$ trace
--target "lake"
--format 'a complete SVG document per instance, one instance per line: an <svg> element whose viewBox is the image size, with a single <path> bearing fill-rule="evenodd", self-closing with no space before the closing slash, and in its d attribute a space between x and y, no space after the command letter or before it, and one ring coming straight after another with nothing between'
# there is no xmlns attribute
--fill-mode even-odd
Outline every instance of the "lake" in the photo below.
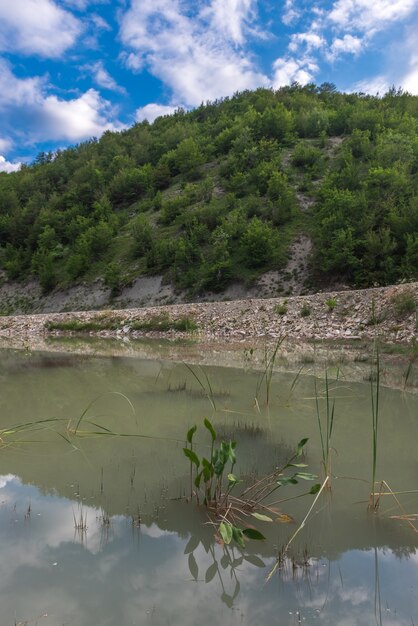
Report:
<svg viewBox="0 0 418 626"><path fill-rule="evenodd" d="M376 479L385 482L378 512L368 510L372 470L372 383L345 374L356 365L329 366L326 386L324 366L309 362L296 373L284 370L268 372L253 367L249 356L245 368L190 365L155 354L155 358L123 357L5 350L1 352L0 424L3 442L0 458L0 600L3 625L23 624L88 626L92 624L109 625L280 624L370 625L407 626L418 623L418 410L418 393L380 386ZM334 409L330 454L330 488L324 488L314 504L314 494L296 498L310 490L314 481L280 487L271 498L279 512L272 523L252 518L252 523L265 537L264 541L249 540L243 549L234 542L223 546L204 507L189 501L189 464L183 452L188 429L196 423L195 451L210 457L210 437L202 422L209 418L220 439L237 441L234 474L249 483L273 471L292 456L300 439L309 438L300 461L323 482L324 473L318 415L325 441L327 394L329 413ZM313 509L268 582L267 578L282 551L313 504Z"/></svg>

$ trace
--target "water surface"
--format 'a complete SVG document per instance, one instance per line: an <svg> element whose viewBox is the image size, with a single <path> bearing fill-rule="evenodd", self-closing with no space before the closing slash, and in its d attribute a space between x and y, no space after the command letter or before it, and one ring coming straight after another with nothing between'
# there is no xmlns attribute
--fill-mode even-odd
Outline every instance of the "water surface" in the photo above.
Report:
<svg viewBox="0 0 418 626"><path fill-rule="evenodd" d="M256 371L220 367L192 368L202 386L186 365L167 361L3 352L1 360L0 427L52 418L47 429L4 435L0 459L1 606L3 623L73 624L79 626L91 624L297 624L301 623L410 625L418 622L418 535L404 522L391 516L418 512L417 482L418 396L381 388L378 475L395 491L410 492L399 496L402 511L392 497L384 496L378 516L367 511L371 474L371 432L370 385L331 380L329 394L336 399L332 462L332 490L321 497L305 528L292 545L287 560L269 583L264 580L297 525L259 523L266 542L248 542L246 551L217 544L205 513L181 498L188 490L188 467L182 452L186 430L198 423L198 450L207 453L208 439L201 425L205 417L210 418L220 434L237 439L237 472L247 477L268 472L290 456L300 438L309 437L305 462L321 477L321 451L315 400L325 418L324 386L312 364L295 380L294 374L274 373L266 407L266 386ZM300 523L312 502L311 496L280 505ZM103 432L103 427L121 435L71 435L81 416L80 430ZM289 486L281 491L282 498L295 494Z"/></svg>

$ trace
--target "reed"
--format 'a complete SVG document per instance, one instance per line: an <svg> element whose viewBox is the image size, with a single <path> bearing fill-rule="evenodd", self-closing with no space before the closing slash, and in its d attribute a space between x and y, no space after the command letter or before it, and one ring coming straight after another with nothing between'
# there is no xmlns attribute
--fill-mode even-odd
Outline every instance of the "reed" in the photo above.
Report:
<svg viewBox="0 0 418 626"><path fill-rule="evenodd" d="M317 380L314 381L315 389L315 401L317 421L320 438L321 448L321 463L325 477L330 477L327 483L329 488L331 484L331 454L333 450L332 443L335 415L335 410L336 398L331 396L331 389L327 370L325 370L325 387L323 396L320 396L317 385ZM325 413L320 409L320 401L322 398L325 402ZM340 375L340 369L337 367L336 382L338 383Z"/></svg>
<svg viewBox="0 0 418 626"><path fill-rule="evenodd" d="M371 405L372 429L372 475L371 490L369 500L369 509L375 511L378 509L380 499L375 492L378 451L379 418L380 400L380 374L381 372L380 363L379 342L376 340L374 345L375 355L374 361L375 365L371 372L370 381Z"/></svg>
<svg viewBox="0 0 418 626"><path fill-rule="evenodd" d="M261 391L264 383L265 391L266 405L269 406L270 400L271 384L277 355L282 344L285 339L285 335L284 335L278 339L278 340L270 352L266 345L263 362L264 368L258 379L256 387L255 399L256 407L257 405L259 408Z"/></svg>
<svg viewBox="0 0 418 626"><path fill-rule="evenodd" d="M185 367L187 368L199 385L205 395L209 401L214 411L218 410L217 409L214 396L214 392L208 375L204 369L200 365L199 367L200 377L196 372L188 363L184 363Z"/></svg>

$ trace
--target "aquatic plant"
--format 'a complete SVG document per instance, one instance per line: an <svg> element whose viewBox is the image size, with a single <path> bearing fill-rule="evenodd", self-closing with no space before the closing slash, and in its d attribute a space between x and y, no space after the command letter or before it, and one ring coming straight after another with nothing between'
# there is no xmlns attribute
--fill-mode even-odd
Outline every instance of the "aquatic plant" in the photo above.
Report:
<svg viewBox="0 0 418 626"><path fill-rule="evenodd" d="M282 335L270 351L267 346L265 346L264 357L263 361L264 369L258 379L256 388L255 399L256 406L259 408L260 393L264 383L265 387L266 405L269 406L271 384L274 368L274 367L278 352L286 336Z"/></svg>
<svg viewBox="0 0 418 626"><path fill-rule="evenodd" d="M331 398L330 391L331 391L328 376L328 371L325 369L325 389L323 398L325 399L325 414L321 411L319 401L321 400L317 387L317 380L314 381L315 389L315 400L317 421L320 437L322 458L321 463L323 467L325 477L331 478L331 465L332 437L334 425L335 411L335 397ZM338 382L341 370L337 367L336 382ZM329 479L328 485L331 484Z"/></svg>
<svg viewBox="0 0 418 626"><path fill-rule="evenodd" d="M185 366L189 371L197 382L201 388L204 394L209 401L214 411L217 411L214 395L213 389L208 375L204 369L199 365L200 377L196 372L188 363L184 363Z"/></svg>
<svg viewBox="0 0 418 626"><path fill-rule="evenodd" d="M412 338L411 342L408 363L407 367L404 373L404 389L406 389L409 379L412 373L414 364L418 359L418 343L416 339Z"/></svg>
<svg viewBox="0 0 418 626"><path fill-rule="evenodd" d="M186 436L186 445L182 450L190 464L190 500L195 499L197 503L205 506L214 518L219 539L227 546L233 541L244 549L246 539L264 540L261 532L251 526L246 525L250 518L265 522L273 522L273 516L283 521L291 521L290 517L281 515L274 507L275 503L265 503L278 489L287 485L296 485L300 480L311 481L316 479L316 475L301 470L307 467L305 463L294 463L302 454L308 439L301 439L294 454L284 465L268 475L255 480L236 496L237 486L244 482L233 474L236 461L236 441L218 441L217 434L211 422L206 418L203 425L209 433L211 441L209 458L199 456L193 444L193 439L197 429L196 425L190 428ZM321 485L315 485L308 493L316 494ZM301 497L305 493L294 497Z"/></svg>
<svg viewBox="0 0 418 626"><path fill-rule="evenodd" d="M74 527L76 531L83 532L83 533L87 531L88 526L87 525L87 513L84 513L82 508L81 506L80 511L78 517L73 510Z"/></svg>
<svg viewBox="0 0 418 626"><path fill-rule="evenodd" d="M372 427L372 476L371 491L369 501L369 509L377 510L379 506L379 497L376 498L375 488L376 480L376 472L378 448L379 411L380 389L380 362L379 343L376 339L375 344L375 367L372 369L370 379L371 405Z"/></svg>

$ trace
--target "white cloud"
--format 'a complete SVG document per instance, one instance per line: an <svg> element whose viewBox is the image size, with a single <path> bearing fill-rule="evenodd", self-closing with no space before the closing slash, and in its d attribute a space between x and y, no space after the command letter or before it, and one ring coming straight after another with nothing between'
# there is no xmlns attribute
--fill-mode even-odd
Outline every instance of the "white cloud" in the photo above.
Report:
<svg viewBox="0 0 418 626"><path fill-rule="evenodd" d="M9 173L14 172L19 170L21 166L21 162L14 163L7 161L5 157L1 155L0 156L0 172L4 172Z"/></svg>
<svg viewBox="0 0 418 626"><path fill-rule="evenodd" d="M18 124L20 133L25 133L29 142L40 140L61 140L78 141L95 136L99 136L106 130L120 130L123 126L118 122L109 121L114 117L114 112L110 103L101 97L97 90L91 89L79 96L71 99L64 99L48 92L46 81L39 77L20 79L15 76L6 62L0 60L0 109L4 126L8 123L12 131Z"/></svg>
<svg viewBox="0 0 418 626"><path fill-rule="evenodd" d="M33 77L20 79L13 74L8 64L4 60L0 59L0 110L4 109L10 106L24 103L28 105L34 104L38 98L38 94L42 91L45 80L40 77Z"/></svg>
<svg viewBox="0 0 418 626"><path fill-rule="evenodd" d="M347 53L357 55L361 53L365 45L365 41L357 37L353 36L349 34L345 34L342 38L338 38L334 39L327 54L327 58L330 60L334 60L338 58L341 54Z"/></svg>
<svg viewBox="0 0 418 626"><path fill-rule="evenodd" d="M126 67L135 73L139 73L143 69L145 64L143 59L141 55L136 54L132 52L128 53L126 51L122 51L119 57Z"/></svg>
<svg viewBox="0 0 418 626"><path fill-rule="evenodd" d="M41 104L39 115L43 129L38 135L39 139L45 131L51 139L66 139L72 141L77 141L94 136L100 136L105 130L119 130L124 127L118 123L109 122L106 115L110 112L110 104L100 96L96 90L90 89L79 97L71 100L63 100L54 95L47 96Z"/></svg>
<svg viewBox="0 0 418 626"><path fill-rule="evenodd" d="M245 28L249 28L254 21L256 16L256 0L212 0L211 4L201 12L202 17L209 17L212 23L213 28L219 33L223 33L226 37L231 39L234 43L242 45L245 39L244 32Z"/></svg>
<svg viewBox="0 0 418 626"><path fill-rule="evenodd" d="M406 30L402 45L403 58L400 58L400 50L395 61L393 61L393 69L396 70L396 79L392 79L395 72L391 72L391 83L397 87L400 86L411 94L418 95L418 36L417 32L418 20L411 22ZM402 73L399 72L399 68L402 68Z"/></svg>
<svg viewBox="0 0 418 626"><path fill-rule="evenodd" d="M341 28L349 30L357 29L362 32L366 33L370 36L393 22L402 20L409 16L413 11L417 9L417 0L375 0L372 2L369 0L337 0L334 4L328 16L330 21Z"/></svg>
<svg viewBox="0 0 418 626"><path fill-rule="evenodd" d="M322 36L317 33L313 32L306 32L302 33L296 33L291 35L291 41L289 45L289 50L295 53L301 45L305 45L308 51L321 48L325 45L326 41Z"/></svg>
<svg viewBox="0 0 418 626"><path fill-rule="evenodd" d="M403 89L414 95L418 95L418 54L412 53L409 60L409 66L406 72L399 82Z"/></svg>
<svg viewBox="0 0 418 626"><path fill-rule="evenodd" d="M84 70L85 69L91 72L94 79L97 85L106 89L125 94L126 90L118 84L113 78L107 71L104 66L102 61L98 61L95 63L84 66Z"/></svg>
<svg viewBox="0 0 418 626"><path fill-rule="evenodd" d="M229 25L220 28L217 20L220 15L220 4L213 2L194 18L189 16L187 11L192 5L174 0L133 0L130 10L123 16L121 23L121 40L136 53L136 62L140 64L140 59L151 73L159 78L173 90L173 101L193 106L205 101L232 94L238 90L249 89L268 84L268 79L255 68L252 61L237 45L242 39L246 20L250 18L253 2L237 1L228 8L231 16Z"/></svg>
<svg viewBox="0 0 418 626"><path fill-rule="evenodd" d="M284 12L282 16L282 20L285 25L289 26L297 20L300 16L300 12L295 8L294 4L294 0L286 0L284 10Z"/></svg>
<svg viewBox="0 0 418 626"><path fill-rule="evenodd" d="M383 75L379 75L374 77L373 77L360 81L355 84L351 90L353 92L357 92L366 93L372 95L382 95L387 92L390 87L390 83L387 76Z"/></svg>
<svg viewBox="0 0 418 626"><path fill-rule="evenodd" d="M112 0L61 0L62 3L69 7L80 11L84 11L90 5L98 5L109 4Z"/></svg>
<svg viewBox="0 0 418 626"><path fill-rule="evenodd" d="M302 85L306 85L308 83L313 81L315 73L319 70L318 65L310 58L301 59L289 58L278 58L273 65L274 74L273 81L273 87L277 89L282 86L287 85L295 81Z"/></svg>
<svg viewBox="0 0 418 626"><path fill-rule="evenodd" d="M85 10L89 4L89 0L63 0L63 3L68 6L79 10Z"/></svg>
<svg viewBox="0 0 418 626"><path fill-rule="evenodd" d="M112 27L106 21L103 17L97 14L93 14L89 16L89 17L91 21L98 29L107 31L111 31Z"/></svg>
<svg viewBox="0 0 418 626"><path fill-rule="evenodd" d="M12 147L13 143L9 138L1 137L0 138L0 152L4 152L8 150Z"/></svg>
<svg viewBox="0 0 418 626"><path fill-rule="evenodd" d="M27 55L36 54L46 58L53 58L61 56L67 49L73 46L82 29L81 23L70 13L61 8L51 0L0 0L0 50L6 51L19 52Z"/></svg>
<svg viewBox="0 0 418 626"><path fill-rule="evenodd" d="M170 115L174 113L177 107L165 105L161 105L156 103L150 103L143 107L138 108L135 113L135 117L136 121L141 122L147 120L151 123L156 119L161 116Z"/></svg>

